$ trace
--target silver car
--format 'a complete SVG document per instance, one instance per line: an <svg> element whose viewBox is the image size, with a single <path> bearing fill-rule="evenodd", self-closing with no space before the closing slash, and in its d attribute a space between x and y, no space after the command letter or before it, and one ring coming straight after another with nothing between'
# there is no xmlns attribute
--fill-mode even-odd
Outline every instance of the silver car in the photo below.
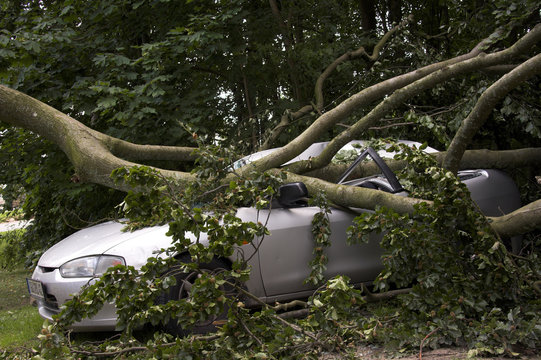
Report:
<svg viewBox="0 0 541 360"><path fill-rule="evenodd" d="M43 318L51 320L53 315L58 313L63 304L84 285L92 282L111 266L123 264L139 268L158 250L169 247L172 238L167 237L168 226L158 226L130 232L122 232L123 224L116 222L108 222L76 232L47 250L40 259L31 279L27 279L29 291L37 301L39 313ZM239 208L237 214L243 221L265 222L270 234L263 239L254 239L254 244L243 245L241 250L246 258L250 258L251 276L246 285L247 290L267 303L308 297L314 291L313 287L303 282L309 276L314 244L311 229L313 216L321 209L308 206L300 200L307 196L306 189L302 183L287 184L281 189L280 206L267 210L257 210L253 208ZM347 275L353 283L359 284L372 281L382 269L380 242L381 235L372 234L368 245L346 245L346 231L356 214L368 211L362 208L349 211L334 208L329 216L331 225L331 245L326 251L328 258L326 276ZM470 190L472 198L486 216L498 216L512 211L520 207L519 193L515 183L504 173L497 170L462 170L458 175ZM363 155L369 155L379 166L382 171L381 175L346 181L347 173L338 181L346 185L373 188L404 196L408 195L382 158L389 158L393 154L383 151L364 150ZM116 323L115 304L107 304L97 315L72 325L73 330L80 331L114 330ZM327 143L316 143L292 161L308 159L319 154ZM270 150L240 159L233 167L239 167L250 161L254 161L274 150ZM360 140L346 145L352 148L353 144L363 144ZM219 259L224 264L235 259ZM256 249L260 252L256 256L250 256ZM420 145L413 142L401 141L410 145ZM437 151L428 147L427 152Z"/></svg>

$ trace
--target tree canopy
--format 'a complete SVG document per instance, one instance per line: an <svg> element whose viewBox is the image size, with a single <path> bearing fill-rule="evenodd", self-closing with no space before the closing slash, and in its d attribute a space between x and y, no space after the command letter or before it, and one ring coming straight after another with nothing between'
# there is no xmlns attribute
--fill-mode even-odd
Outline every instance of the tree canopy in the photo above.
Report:
<svg viewBox="0 0 541 360"><path fill-rule="evenodd" d="M21 139L27 135L12 127L3 131L4 148L15 143L34 148L31 152L19 148L7 154L5 162L19 163L26 157L28 166L55 161L51 154L43 159L43 138L59 145L75 169L65 170L63 187L67 179L116 187L108 177L113 169L138 161L175 171L174 175L188 181L194 133L206 142L234 147L239 154L266 148L288 145L258 166L261 170L276 167L297 155L312 142L334 139L326 151L308 164L295 164L290 171L300 174L325 167L334 154L348 139L393 136L429 142L433 146L450 152L441 159L443 165L456 172L467 147L503 150L533 147L539 139L537 89L525 85L535 83L539 60L535 57L519 65L537 44L536 9L534 4L497 3L488 5L454 3L428 6L390 1L384 4L347 2L301 2L297 4L268 2L146 2L131 3L95 2L91 7L75 3L14 2L3 5L2 82L67 114L67 118L33 103L43 111L37 115L16 93L3 90L3 122L21 125L41 135L40 139ZM465 155L468 167L514 167L516 156L534 166L540 154L533 149L503 157L499 152L482 158ZM6 184L18 183L12 169L27 165L5 166ZM75 187L75 197L81 198L81 186ZM491 27L474 25L490 20ZM32 171L27 182L38 181ZM59 120L43 120L49 115ZM43 165L49 170L57 165ZM79 218L94 216L90 212Z"/></svg>
<svg viewBox="0 0 541 360"><path fill-rule="evenodd" d="M227 152L235 157L272 147L280 149L233 174L216 178L223 184L265 172L284 177L284 182L303 181L312 195L323 193L334 205L374 209L385 207L399 216L412 215L433 199L399 197L364 188L345 189L328 181L346 166L331 161L338 151L351 140L382 138L407 139L425 142L441 151L433 156L434 163L455 175L459 169L496 168L507 170L519 184L525 206L508 215L486 219L490 230L503 237L535 232L541 230L541 192L538 177L541 166L540 49L541 35L540 10L537 1L346 1L173 1L169 0L77 1L4 1L0 6L0 153L2 164L0 175L4 197L25 194L25 213L35 219L23 249L39 252L75 229L118 214L118 205L135 184L110 177L116 169L144 165L185 189L200 181L197 171L202 162L200 145L215 149L216 169L229 167ZM331 142L318 157L280 167L319 140ZM393 169L406 168L406 160L388 162ZM360 170L365 175L374 170L368 164Z"/></svg>

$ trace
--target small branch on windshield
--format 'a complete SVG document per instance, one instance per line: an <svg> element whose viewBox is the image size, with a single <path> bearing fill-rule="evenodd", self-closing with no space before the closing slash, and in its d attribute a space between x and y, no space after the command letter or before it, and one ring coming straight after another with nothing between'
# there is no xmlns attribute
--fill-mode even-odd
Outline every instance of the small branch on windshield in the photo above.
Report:
<svg viewBox="0 0 541 360"><path fill-rule="evenodd" d="M76 212L69 209L65 206L63 206L63 211L60 212L63 222L70 228L76 230L80 230L92 226L105 222L119 220L115 217L107 217L99 219L95 221L88 221L81 218ZM66 217L67 213L68 214L76 218L78 222L85 225L79 226L72 225L70 221Z"/></svg>

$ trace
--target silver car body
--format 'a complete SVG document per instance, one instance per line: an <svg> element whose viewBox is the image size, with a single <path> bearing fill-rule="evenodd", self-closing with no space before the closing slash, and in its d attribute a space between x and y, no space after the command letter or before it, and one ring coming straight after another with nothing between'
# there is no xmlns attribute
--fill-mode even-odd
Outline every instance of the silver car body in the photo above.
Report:
<svg viewBox="0 0 541 360"><path fill-rule="evenodd" d="M304 283L310 272L310 263L314 246L311 230L312 217L320 209L313 207L293 207L259 211L253 208L239 208L237 215L245 221L262 221L271 234L239 248L235 256L250 258L251 275L246 288L262 300L268 303L306 297L315 289ZM31 279L42 283L46 298L37 298L39 313L44 319L52 319L53 315L59 312L62 305L85 284L93 282L95 278L63 278L58 268L68 261L91 255L114 255L123 257L127 265L139 268L160 249L167 248L172 242L166 235L168 225L147 228L131 232L122 232L123 225L116 222L108 222L78 231L47 250L40 259ZM372 234L368 245L346 245L346 231L356 214L368 211L364 209L333 209L330 215L331 231L331 245L326 251L328 259L326 274L328 278L341 274L350 277L353 282L358 284L372 281L382 269L381 261L380 235ZM460 172L460 176L471 192L473 199L487 216L498 216L512 211L520 206L519 194L515 184L506 174L497 170L470 170ZM84 331L114 330L116 323L115 304L108 304L96 315L73 325L75 331ZM307 159L318 154L323 150L325 142L313 145L294 160ZM364 181L379 182L384 185L388 182L382 175L368 178L352 180L344 184L361 187ZM235 165L240 166L247 162L254 161L270 152L258 153L242 159ZM392 157L384 151L379 153L381 157ZM408 196L405 190L397 195ZM256 248L260 250L252 257Z"/></svg>

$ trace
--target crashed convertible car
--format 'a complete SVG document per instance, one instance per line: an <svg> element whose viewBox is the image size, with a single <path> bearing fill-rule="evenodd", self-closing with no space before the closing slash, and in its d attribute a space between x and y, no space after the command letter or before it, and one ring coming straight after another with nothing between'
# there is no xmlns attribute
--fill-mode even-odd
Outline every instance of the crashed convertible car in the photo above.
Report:
<svg viewBox="0 0 541 360"><path fill-rule="evenodd" d="M157 251L170 246L172 239L166 236L168 225L140 229L133 232L122 232L123 224L116 222L108 222L78 231L47 250L40 259L31 279L27 279L29 292L37 301L39 313L43 318L51 320L53 315L57 314L64 303L84 285L95 280L111 266L123 264L139 268ZM245 285L248 291L268 303L304 298L312 294L314 289L303 281L309 276L314 243L311 231L311 221L318 208L308 206L300 200L308 195L302 183L283 185L279 200L280 206L267 210L257 210L253 208L239 208L237 214L243 221L256 221L268 218L267 227L270 233L264 240L254 239L254 245L244 245L242 251L250 259L251 274L250 279ZM330 278L339 275L347 275L354 284L370 283L382 269L380 242L381 235L372 234L367 245L346 245L346 231L356 214L368 211L364 209L333 209L329 216L331 227L331 245L326 251L328 258L326 277ZM458 176L467 185L473 199L486 216L498 216L511 212L520 206L519 191L511 178L499 170L480 169L460 171ZM346 181L347 171L338 182L344 185L366 187L404 196L408 196L394 174L386 165L383 159L394 155L385 151L377 152L368 148L357 160L368 154L381 170L381 175ZM106 304L99 313L72 326L74 331L97 331L114 330L116 323L115 304ZM321 153L327 143L316 143L290 162L308 159ZM265 156L274 150L268 150L240 159L233 167L239 167ZM355 141L347 145L352 149L353 144L363 146L363 141ZM411 146L420 144L408 141L400 141ZM257 256L250 256L255 248L259 248ZM427 148L425 152L435 152L433 148ZM234 259L220 259L224 263Z"/></svg>

